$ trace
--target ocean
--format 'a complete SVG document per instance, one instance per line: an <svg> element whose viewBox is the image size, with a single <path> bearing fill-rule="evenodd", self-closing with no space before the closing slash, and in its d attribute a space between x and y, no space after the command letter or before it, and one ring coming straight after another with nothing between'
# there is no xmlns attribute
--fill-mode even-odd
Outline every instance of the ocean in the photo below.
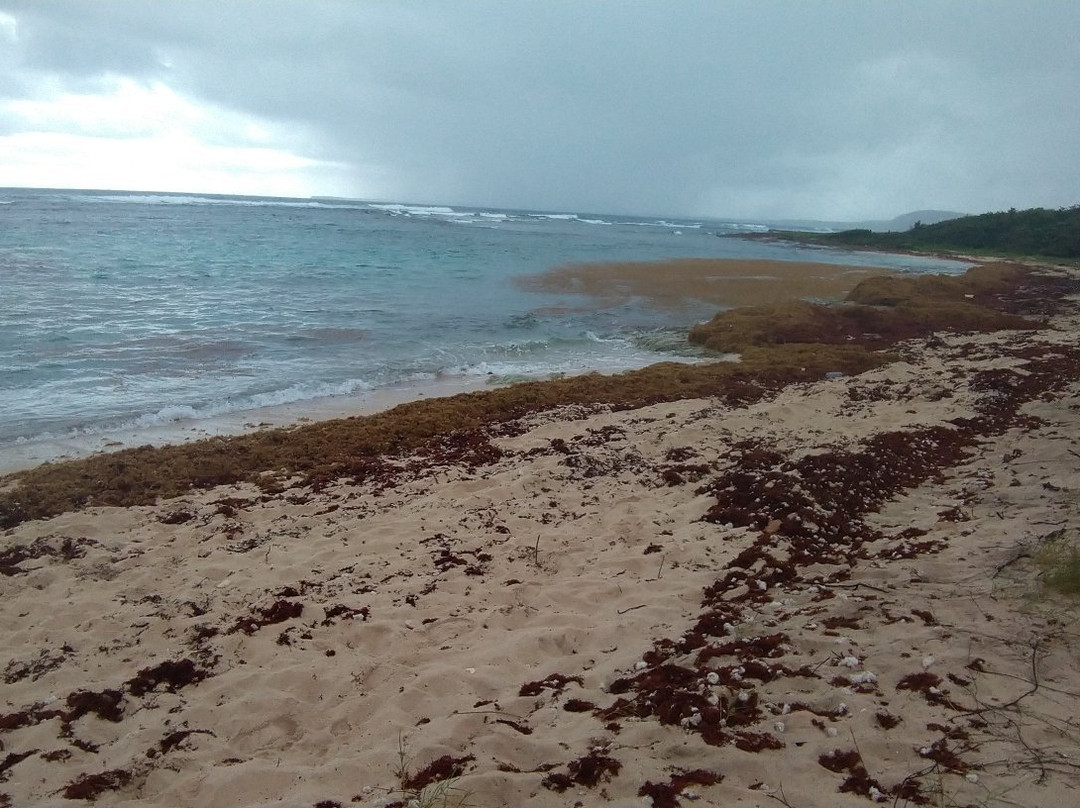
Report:
<svg viewBox="0 0 1080 808"><path fill-rule="evenodd" d="M590 307L577 296L526 291L515 279L568 263L650 260L683 257L760 258L884 266L903 271L957 271L961 264L907 256L844 252L716 236L765 229L760 223L360 202L331 199L282 199L163 193L19 189L0 189L0 469L113 445L176 439L286 421L306 413L339 415L385 399L588 371L615 372L669 359L700 360L684 339L688 326L714 313L707 305L661 312L635 300L613 308Z"/></svg>

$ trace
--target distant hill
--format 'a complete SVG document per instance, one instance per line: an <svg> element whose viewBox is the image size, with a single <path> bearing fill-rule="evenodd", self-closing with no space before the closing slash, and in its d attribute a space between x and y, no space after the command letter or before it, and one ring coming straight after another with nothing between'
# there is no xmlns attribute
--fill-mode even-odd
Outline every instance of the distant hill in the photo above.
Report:
<svg viewBox="0 0 1080 808"><path fill-rule="evenodd" d="M925 226L964 217L966 214L958 212L938 210L920 210L902 214L888 221L869 221L855 224L854 227L879 232L903 232L909 230L918 222Z"/></svg>
<svg viewBox="0 0 1080 808"><path fill-rule="evenodd" d="M831 233L813 233L785 232L784 236L803 242L834 246L839 245L870 248L921 251L980 252L1000 255L1080 259L1080 205L1055 210L1040 208L987 213L943 220L930 224L920 218L913 221L910 229L900 232L876 232L867 226ZM897 218L894 222L926 212L917 212Z"/></svg>
<svg viewBox="0 0 1080 808"><path fill-rule="evenodd" d="M932 224L965 216L966 214L958 212L938 210L920 210L902 214L889 220L844 221L809 220L804 219L794 220L775 220L768 223L775 229L817 232L830 232L853 229L866 229L876 232L893 232L906 231L918 221L924 224Z"/></svg>

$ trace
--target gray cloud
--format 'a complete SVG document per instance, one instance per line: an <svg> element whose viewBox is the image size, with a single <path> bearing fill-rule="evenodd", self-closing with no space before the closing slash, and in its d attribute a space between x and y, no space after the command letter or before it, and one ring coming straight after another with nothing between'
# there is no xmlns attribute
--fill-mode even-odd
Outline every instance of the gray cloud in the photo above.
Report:
<svg viewBox="0 0 1080 808"><path fill-rule="evenodd" d="M301 128L305 155L342 165L342 184L360 194L373 187L399 199L561 209L741 216L872 217L928 206L975 211L1013 206L1075 204L1080 158L1080 54L1071 41L1080 24L1080 5L1073 2L738 3L474 2L463 4L268 0L264 2L70 2L0 2L19 24L12 76L46 75L79 89L115 75L161 82L208 103ZM0 83L0 94L28 93L28 81Z"/></svg>

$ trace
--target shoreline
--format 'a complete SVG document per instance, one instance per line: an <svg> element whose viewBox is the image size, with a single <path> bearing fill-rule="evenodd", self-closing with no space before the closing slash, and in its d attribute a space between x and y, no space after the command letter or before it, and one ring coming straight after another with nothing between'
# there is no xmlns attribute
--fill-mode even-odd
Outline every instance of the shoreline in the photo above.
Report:
<svg viewBox="0 0 1080 808"><path fill-rule="evenodd" d="M782 800L803 808L856 808L869 802L924 804L940 795L964 805L1006 792L1017 805L1062 805L1080 785L1080 732L1068 718L1080 709L1073 602L1046 591L1040 557L1057 542L1078 540L1076 407L1080 406L1080 315L1073 311L1038 329L909 339L891 363L864 372L791 384L749 401L697 396L615 410L573 406L542 410L390 459L365 473L279 490L238 482L135 508L97 507L24 523L5 534L0 636L7 687L0 722L9 776L0 788L14 806L93 798L123 806L402 805L440 788L475 805L565 806L568 800L663 807L704 802L763 808Z"/></svg>
<svg viewBox="0 0 1080 808"><path fill-rule="evenodd" d="M147 445L157 448L188 443L214 437L229 437L245 435L269 429L286 429L318 421L367 416L391 409L399 404L491 388L484 377L449 377L418 384L398 385L351 395L329 397L249 410L243 410L203 419L181 419L152 427L122 427L96 432L23 441L5 449L0 457L0 477L33 468L44 463L61 463Z"/></svg>
<svg viewBox="0 0 1080 808"><path fill-rule="evenodd" d="M526 278L520 283L527 288L578 296L584 308L602 308L619 305L634 297L660 309L709 307L710 314L718 308L742 307L803 297L838 301L862 279L890 274L880 267L755 259L674 259L661 261L580 264L556 268ZM22 441L0 452L0 478L48 462L63 462L145 445L160 446L182 444L209 438L250 434L262 429L289 428L317 421L364 416L388 410L402 403L492 388L487 377L450 377L413 384L402 384L351 395L309 400L279 406L240 411L202 419L183 419L151 427L127 427ZM687 334L695 323L686 323Z"/></svg>

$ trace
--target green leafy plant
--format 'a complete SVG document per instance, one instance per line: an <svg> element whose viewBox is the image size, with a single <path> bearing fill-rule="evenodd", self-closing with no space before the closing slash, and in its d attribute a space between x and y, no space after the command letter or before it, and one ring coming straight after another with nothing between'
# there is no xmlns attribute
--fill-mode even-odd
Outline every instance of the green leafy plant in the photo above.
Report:
<svg viewBox="0 0 1080 808"><path fill-rule="evenodd" d="M1049 535L1037 551L1035 559L1042 572L1043 581L1048 588L1064 594L1073 595L1080 595L1080 548L1074 540L1070 540L1063 529Z"/></svg>

